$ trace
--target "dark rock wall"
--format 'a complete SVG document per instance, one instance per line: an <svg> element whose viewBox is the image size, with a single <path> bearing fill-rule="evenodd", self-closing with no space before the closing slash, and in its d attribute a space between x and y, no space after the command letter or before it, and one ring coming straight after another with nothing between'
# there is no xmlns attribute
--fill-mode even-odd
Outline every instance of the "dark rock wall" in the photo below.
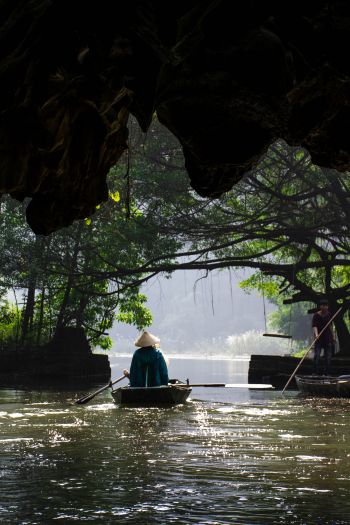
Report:
<svg viewBox="0 0 350 525"><path fill-rule="evenodd" d="M108 356L100 354L93 354L83 329L71 327L65 327L60 332L55 340L45 345L20 348L4 347L0 348L0 386L19 381L23 381L38 385L55 380L59 380L64 383L74 379L88 379L109 382L111 371Z"/></svg>
<svg viewBox="0 0 350 525"><path fill-rule="evenodd" d="M116 163L127 146L129 111L135 116L145 131L155 110L161 120L179 139L183 147L188 172L194 188L203 196L217 196L232 187L254 164L276 138L284 138L289 144L306 146L316 164L343 170L349 169L349 48L350 3L345 0L310 0L180 1L136 1L0 0L0 192L9 193L18 199L32 198L27 210L28 221L35 232L45 234L93 213L95 206L107 198L106 176L110 167Z"/></svg>
<svg viewBox="0 0 350 525"><path fill-rule="evenodd" d="M314 371L313 359L308 357L299 365L301 359L290 356L256 355L252 355L249 364L248 379L248 383L260 383L271 384L277 389L283 389L298 365L297 375L311 375ZM338 356L331 360L331 376L348 375L350 368L350 359ZM294 376L288 387L290 389L297 389ZM324 359L321 359L321 366L324 366Z"/></svg>

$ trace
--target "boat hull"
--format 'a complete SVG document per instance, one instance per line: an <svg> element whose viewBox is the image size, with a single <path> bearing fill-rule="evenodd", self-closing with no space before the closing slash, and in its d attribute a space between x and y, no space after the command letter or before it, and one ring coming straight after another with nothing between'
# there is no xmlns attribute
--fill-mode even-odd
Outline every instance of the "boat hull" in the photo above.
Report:
<svg viewBox="0 0 350 525"><path fill-rule="evenodd" d="M338 376L338 383L337 387L339 396L342 397L350 398L350 376L348 375Z"/></svg>
<svg viewBox="0 0 350 525"><path fill-rule="evenodd" d="M182 404L186 402L192 390L192 388L185 385L181 386L175 385L167 385L169 386L151 387L122 387L111 392L115 403L119 405L153 406L165 406Z"/></svg>
<svg viewBox="0 0 350 525"><path fill-rule="evenodd" d="M343 384L339 382L340 377L328 376L295 376L296 383L300 392L306 395L322 397L350 397L350 386L348 382Z"/></svg>

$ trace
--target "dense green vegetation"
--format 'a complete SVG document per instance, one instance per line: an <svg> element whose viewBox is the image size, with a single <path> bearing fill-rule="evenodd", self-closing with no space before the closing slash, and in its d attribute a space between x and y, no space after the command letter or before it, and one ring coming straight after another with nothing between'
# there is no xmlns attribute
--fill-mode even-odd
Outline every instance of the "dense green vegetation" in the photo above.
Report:
<svg viewBox="0 0 350 525"><path fill-rule="evenodd" d="M151 316L145 307L145 298L140 292L141 285L159 273L169 276L178 269L203 270L204 274L222 268L250 268L253 274L241 284L248 292L253 287L278 304L279 309L271 321L274 328L288 332L291 324L295 338L303 342L308 336L301 329L307 308L312 307L324 294L329 298L332 312L341 304L344 308L335 325L343 352L350 350L348 320L350 302L349 267L349 216L350 176L314 166L308 154L299 148L291 148L282 142L276 142L256 168L245 177L231 192L216 200L202 199L189 186L180 147L174 138L155 121L147 135L142 135L132 124L128 155L110 174L110 200L98 208L93 216L49 237L35 237L24 222L23 207L8 199L1 203L1 322L2 338L20 343L40 343L54 337L62 326L83 326L93 344L107 348L110 344L107 332L116 318L143 328L151 322ZM8 303L8 294L15 292L16 303Z"/></svg>
<svg viewBox="0 0 350 525"><path fill-rule="evenodd" d="M142 213L133 205L128 213L120 201L120 194L115 188L119 182L112 172L110 179L110 197L107 203L97 209L93 217L79 222L48 237L35 236L26 224L23 206L9 198L4 199L1 204L0 256L1 260L0 335L2 344L18 346L42 344L57 337L62 327L68 326L83 327L92 345L108 348L112 345L108 332L115 319L135 325L139 328L148 326L152 320L151 314L145 306L146 297L139 291L140 285L126 275L120 280L109 280L107 274L108 264L104 261L112 260L114 265L129 268L139 267L154 254L176 250L178 244L172 239L159 239L158 227L146 210Z"/></svg>

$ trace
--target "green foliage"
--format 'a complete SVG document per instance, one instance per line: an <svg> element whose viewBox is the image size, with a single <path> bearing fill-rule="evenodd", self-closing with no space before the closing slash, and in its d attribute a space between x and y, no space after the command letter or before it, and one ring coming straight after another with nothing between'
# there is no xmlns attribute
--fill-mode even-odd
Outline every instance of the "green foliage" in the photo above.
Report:
<svg viewBox="0 0 350 525"><path fill-rule="evenodd" d="M297 351L293 352L291 355L296 358L303 358L307 351L307 348L298 348Z"/></svg>
<svg viewBox="0 0 350 525"><path fill-rule="evenodd" d="M271 280L270 278L269 280L265 279L261 272L256 272L248 278L240 282L240 287L249 294L252 290L257 290L269 300L275 300L278 295L279 291L279 283L277 279Z"/></svg>
<svg viewBox="0 0 350 525"><path fill-rule="evenodd" d="M136 267L154 252L152 245L158 232L150 232L144 246L136 244L142 235L140 231L144 226L144 219L141 213L136 212L133 218L127 221L121 208L116 209L119 198L118 191L112 191L110 204L97 210L94 217L53 234L50 238L36 238L26 225L23 206L19 205L15 208L9 198L2 203L3 212L2 217L7 223L7 229L3 231L1 238L3 253L7 254L1 277L5 290L27 290L26 296L29 297L30 289L34 287L35 300L29 312L28 327L23 333L23 319L28 308L28 299L17 314L16 307L6 302L1 307L0 331L2 340L7 344L14 340L17 344L41 344L49 341L53 336L59 321L62 326L83 326L92 345L107 349L112 346L112 341L108 333L113 324L117 311L122 322L134 324L138 327L150 325L152 317L145 305L146 297L138 293L138 287L127 278L116 284L103 275L110 267L109 261L130 268ZM16 221L7 220L7 215L15 210Z"/></svg>
<svg viewBox="0 0 350 525"><path fill-rule="evenodd" d="M14 305L13 305L7 300L2 299L0 306L0 339L1 343L7 342L13 343L16 339L16 334L19 328L20 320L19 313Z"/></svg>
<svg viewBox="0 0 350 525"><path fill-rule="evenodd" d="M95 346L99 346L101 349L105 350L109 350L112 348L113 342L113 341L110 336L101 336L96 340L95 341Z"/></svg>
<svg viewBox="0 0 350 525"><path fill-rule="evenodd" d="M149 310L145 307L145 302L147 301L147 297L142 294L138 293L131 296L123 298L118 307L118 312L116 316L116 320L129 324L133 324L140 330L144 329L152 324L153 319L151 314Z"/></svg>

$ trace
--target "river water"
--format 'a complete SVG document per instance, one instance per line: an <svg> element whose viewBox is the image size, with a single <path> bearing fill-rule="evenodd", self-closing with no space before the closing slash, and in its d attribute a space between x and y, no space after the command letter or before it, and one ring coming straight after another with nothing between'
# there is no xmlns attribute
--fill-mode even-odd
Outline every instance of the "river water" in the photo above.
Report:
<svg viewBox="0 0 350 525"><path fill-rule="evenodd" d="M233 389L212 389L198 388L193 391L191 399L186 405L165 409L118 408L113 404L109 393L105 392L86 405L77 406L71 402L87 391L33 391L6 389L0 390L0 523L18 525L87 523L100 524L219 524L267 525L272 524L350 524L350 400L305 400L292 391L282 397L280 392ZM170 359L170 377L200 381L232 383L246 382L248 361ZM113 357L113 377L117 377L130 360L122 357Z"/></svg>

